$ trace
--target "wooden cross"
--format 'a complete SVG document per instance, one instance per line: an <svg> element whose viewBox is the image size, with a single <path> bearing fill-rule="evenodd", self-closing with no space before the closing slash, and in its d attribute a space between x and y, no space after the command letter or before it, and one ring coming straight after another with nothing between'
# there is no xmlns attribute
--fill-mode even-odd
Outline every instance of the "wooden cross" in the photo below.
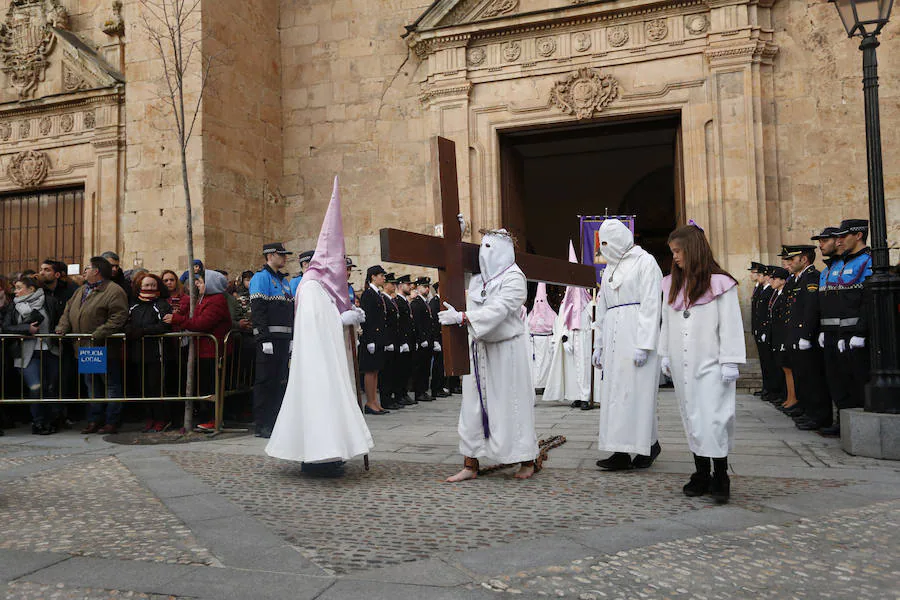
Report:
<svg viewBox="0 0 900 600"><path fill-rule="evenodd" d="M435 137L432 141L432 161L438 164L438 180L440 207L439 219L443 226L443 238L388 228L380 230L382 261L433 268L439 271L440 294L442 299L459 310L465 310L466 302L465 272L476 273L480 270L478 256L480 246L462 241L457 219L459 212L455 143L447 138ZM517 251L516 262L529 280L554 284L593 288L595 284L595 269L590 266ZM449 375L469 374L468 336L465 328L443 326L442 331L442 345L445 373Z"/></svg>

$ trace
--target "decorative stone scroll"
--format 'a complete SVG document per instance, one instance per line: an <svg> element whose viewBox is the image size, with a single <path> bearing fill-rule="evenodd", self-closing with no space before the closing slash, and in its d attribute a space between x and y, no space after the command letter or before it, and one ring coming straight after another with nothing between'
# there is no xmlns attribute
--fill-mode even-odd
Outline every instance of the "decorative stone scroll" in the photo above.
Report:
<svg viewBox="0 0 900 600"><path fill-rule="evenodd" d="M34 187L40 185L46 178L49 172L50 162L46 153L29 150L18 153L14 156L7 167L7 174L11 180L21 187Z"/></svg>
<svg viewBox="0 0 900 600"><path fill-rule="evenodd" d="M74 118L71 113L67 113L60 116L60 128L63 133L68 133L72 131L74 127Z"/></svg>
<svg viewBox="0 0 900 600"><path fill-rule="evenodd" d="M518 6L520 0L494 0L482 11L478 18L487 18L499 16L513 12Z"/></svg>
<svg viewBox="0 0 900 600"><path fill-rule="evenodd" d="M478 66L482 65L485 61L486 57L486 52L484 48L480 47L476 47L469 50L467 54L467 63L471 66Z"/></svg>
<svg viewBox="0 0 900 600"><path fill-rule="evenodd" d="M593 68L586 67L573 72L564 80L557 82L551 90L550 95L550 102L566 114L573 115L578 119L590 118L596 112L600 112L612 102L618 95L618 81L610 75L602 75Z"/></svg>
<svg viewBox="0 0 900 600"><path fill-rule="evenodd" d="M502 47L502 54L504 59L508 62L514 62L520 57L521 53L521 43L517 41L509 42Z"/></svg>
<svg viewBox="0 0 900 600"><path fill-rule="evenodd" d="M50 132L52 128L52 119L48 116L44 116L39 120L38 125L39 131L42 136L47 136Z"/></svg>
<svg viewBox="0 0 900 600"><path fill-rule="evenodd" d="M54 47L56 38L52 27L67 28L67 13L57 0L12 0L9 5L4 25L0 30L0 57L3 71L7 76L10 85L16 89L20 99L31 97L49 65L47 57Z"/></svg>
<svg viewBox="0 0 900 600"><path fill-rule="evenodd" d="M538 55L545 57L550 57L557 51L557 43L555 37L541 37L536 40L536 47Z"/></svg>
<svg viewBox="0 0 900 600"><path fill-rule="evenodd" d="M629 39L629 34L628 29L624 26L612 26L607 31L607 40L610 46L618 48L626 44Z"/></svg>

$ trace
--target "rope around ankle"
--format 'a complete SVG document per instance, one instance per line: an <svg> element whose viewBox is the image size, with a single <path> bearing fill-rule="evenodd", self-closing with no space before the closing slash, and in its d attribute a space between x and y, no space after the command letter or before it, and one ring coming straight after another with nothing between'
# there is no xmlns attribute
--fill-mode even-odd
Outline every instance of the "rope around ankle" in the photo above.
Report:
<svg viewBox="0 0 900 600"><path fill-rule="evenodd" d="M543 463L549 459L548 454L551 449L558 447L567 442L565 436L559 435L538 441L539 451L538 455L534 461L534 472L537 473L543 468ZM510 464L502 464L479 468L478 475L481 475L515 466L520 463L512 463Z"/></svg>

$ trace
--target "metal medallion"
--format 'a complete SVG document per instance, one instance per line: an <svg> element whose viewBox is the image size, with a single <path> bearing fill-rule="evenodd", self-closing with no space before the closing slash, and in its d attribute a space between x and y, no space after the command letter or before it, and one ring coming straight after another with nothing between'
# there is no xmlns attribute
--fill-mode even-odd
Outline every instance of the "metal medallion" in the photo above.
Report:
<svg viewBox="0 0 900 600"><path fill-rule="evenodd" d="M486 297L486 289L482 289L481 293L481 297L484 298Z"/></svg>
<svg viewBox="0 0 900 600"><path fill-rule="evenodd" d="M690 310L687 310L687 309L683 311L683 317L686 319L690 317Z"/></svg>

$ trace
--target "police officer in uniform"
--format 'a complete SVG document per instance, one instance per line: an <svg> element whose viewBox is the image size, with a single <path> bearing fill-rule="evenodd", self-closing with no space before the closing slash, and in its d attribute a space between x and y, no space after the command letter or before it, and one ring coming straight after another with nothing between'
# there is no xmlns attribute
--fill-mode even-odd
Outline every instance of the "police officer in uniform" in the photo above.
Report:
<svg viewBox="0 0 900 600"><path fill-rule="evenodd" d="M286 251L281 241L263 245L263 254L267 264L251 278L249 291L250 295L251 317L256 345L256 359L253 398L253 410L257 437L270 438L281 405L287 381L291 342L293 338L294 305L287 274L280 270L285 266L288 255L293 253Z"/></svg>
<svg viewBox="0 0 900 600"><path fill-rule="evenodd" d="M430 401L434 399L427 393L431 367L433 336L433 320L427 301L430 284L430 277L421 277L415 281L418 294L410 303L413 319L416 329L416 347L413 359L413 383L416 402Z"/></svg>
<svg viewBox="0 0 900 600"><path fill-rule="evenodd" d="M837 227L825 227L820 234L812 236L812 240L817 242L826 267L820 274L819 293L820 321L820 332L818 336L817 343L822 350L825 376L831 398L838 411L838 420L828 427L820 429L819 433L825 436L835 437L840 435L839 410L851 406L849 387L843 376L841 363L842 358L838 349L840 318L840 307L836 289L838 280L843 266L838 243Z"/></svg>
<svg viewBox="0 0 900 600"><path fill-rule="evenodd" d="M408 406L418 404L409 394L409 384L413 371L413 354L416 347L416 331L412 315L410 303L411 284L411 276L407 274L396 279L397 293L394 298L398 311L399 342L394 393L394 398L397 403Z"/></svg>
<svg viewBox="0 0 900 600"><path fill-rule="evenodd" d="M396 279L394 273L386 273L385 282L382 293L384 297L386 311L385 326L385 357L384 366L379 377L379 391L382 407L389 410L399 409L405 407L394 399L394 392L396 388L397 370L397 363L396 358L399 352L399 341L400 337L399 324L399 313L393 298L396 292Z"/></svg>
<svg viewBox="0 0 900 600"><path fill-rule="evenodd" d="M763 400L769 401L772 396L777 394L780 388L780 378L775 377L782 372L774 365L771 349L768 343L763 340L765 330L768 320L769 302L775 290L770 285L767 267L763 264L754 262L751 267L756 273L757 281L751 300L751 328L759 355L762 374L762 388L760 396Z"/></svg>
<svg viewBox="0 0 900 600"><path fill-rule="evenodd" d="M788 311L787 295L785 288L790 277L789 271L783 267L769 266L770 282L774 291L769 301L767 320L764 324L762 338L769 346L773 364L781 372L783 384L778 395L773 399L773 403L787 415L792 416L803 414L796 399L793 377L787 350L787 333Z"/></svg>
<svg viewBox="0 0 900 600"><path fill-rule="evenodd" d="M760 263L753 261L748 269L751 283L752 281L754 286L751 298L751 332L756 339L759 326L759 322L757 310L759 303L759 297L762 286L760 282L760 269L763 265ZM765 375L763 372L763 384L761 389L753 392L753 396L763 397L767 391L765 384ZM762 366L762 359L760 356L761 368Z"/></svg>
<svg viewBox="0 0 900 600"><path fill-rule="evenodd" d="M363 375L366 395L365 414L374 415L383 415L390 413L384 409L378 396L378 380L385 363L385 347L389 345L385 325L387 317L387 309L385 297L380 288L384 284L386 272L380 264L368 268L366 276L366 287L360 297L360 306L367 316L362 326L362 333L359 339L358 359L360 371Z"/></svg>
<svg viewBox="0 0 900 600"><path fill-rule="evenodd" d="M851 402L849 408L863 407L865 403L865 385L869 382L870 370L870 351L867 347L868 323L866 312L869 291L863 286L863 282L872 275L872 261L870 248L866 245L868 233L868 221L863 219L849 219L841 222L837 235L840 243L842 266L835 287L840 308L840 315L838 349L844 358L841 362L843 374L849 385Z"/></svg>
<svg viewBox="0 0 900 600"><path fill-rule="evenodd" d="M450 394L444 390L445 384L443 354L441 332L441 326L438 319L438 314L443 308L439 294L439 282L433 283L434 293L428 303L429 309L431 313L432 321L433 355L431 373L431 396L434 398L442 398L449 397Z"/></svg>
<svg viewBox="0 0 900 600"><path fill-rule="evenodd" d="M824 382L824 368L821 351L817 344L820 322L818 293L820 274L813 264L815 257L815 247L811 245L784 246L781 255L792 274L791 281L787 287L789 310L787 341L789 345L788 349L797 398L804 415L794 420L799 430L812 431L832 425L833 419L830 396Z"/></svg>
<svg viewBox="0 0 900 600"><path fill-rule="evenodd" d="M300 267L300 271L297 276L290 280L290 287L292 295L296 296L297 290L304 274L308 268L314 254L314 250L307 250L298 255L298 259Z"/></svg>

